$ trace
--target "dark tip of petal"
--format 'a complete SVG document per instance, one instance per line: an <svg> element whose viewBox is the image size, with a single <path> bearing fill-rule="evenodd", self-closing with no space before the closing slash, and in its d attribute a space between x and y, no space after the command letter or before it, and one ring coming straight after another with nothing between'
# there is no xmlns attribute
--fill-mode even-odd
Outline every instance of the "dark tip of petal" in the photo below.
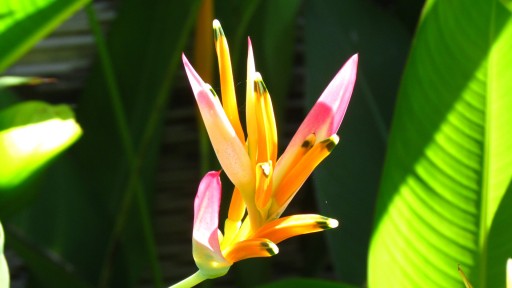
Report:
<svg viewBox="0 0 512 288"><path fill-rule="evenodd" d="M261 246L272 256L276 255L279 251L278 247L272 242L261 242Z"/></svg>
<svg viewBox="0 0 512 288"><path fill-rule="evenodd" d="M317 134L313 133L309 135L308 135L301 145L301 148L308 150L312 147L314 146L316 139L316 135Z"/></svg>
<svg viewBox="0 0 512 288"><path fill-rule="evenodd" d="M313 143L311 141L307 140L306 140L302 143L301 147L307 149L311 148L313 145Z"/></svg>
<svg viewBox="0 0 512 288"><path fill-rule="evenodd" d="M338 227L339 223L336 219L333 219L325 217L325 219L321 221L317 221L316 223L320 229L326 230Z"/></svg>
<svg viewBox="0 0 512 288"><path fill-rule="evenodd" d="M267 88L260 74L258 72L257 75L255 79L255 85L261 94L263 95L263 94L268 92Z"/></svg>
<svg viewBox="0 0 512 288"><path fill-rule="evenodd" d="M219 21L216 18L213 22L214 36L214 41L217 42L219 38L224 36L224 33L221 26Z"/></svg>
<svg viewBox="0 0 512 288"><path fill-rule="evenodd" d="M209 86L209 90L213 95L214 97L218 97L218 96L213 88L207 84Z"/></svg>
<svg viewBox="0 0 512 288"><path fill-rule="evenodd" d="M331 152L337 144L339 140L339 137L336 135L334 135L326 139L321 142L329 152Z"/></svg>
<svg viewBox="0 0 512 288"><path fill-rule="evenodd" d="M265 83L264 83L260 73L256 72L255 75L254 84L255 82L254 89L256 93L256 94L261 96L266 94L268 91L266 86Z"/></svg>

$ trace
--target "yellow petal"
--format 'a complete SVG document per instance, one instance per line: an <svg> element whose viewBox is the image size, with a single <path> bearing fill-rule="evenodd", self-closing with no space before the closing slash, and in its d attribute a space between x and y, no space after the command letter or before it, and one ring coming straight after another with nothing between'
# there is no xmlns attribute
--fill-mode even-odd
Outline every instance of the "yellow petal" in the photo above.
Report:
<svg viewBox="0 0 512 288"><path fill-rule="evenodd" d="M277 246L273 243L267 239L256 238L252 238L247 240L236 243L232 249L227 253L226 253L225 257L228 261L235 262L250 258L263 257L268 257L273 256L277 254L279 250Z"/></svg>
<svg viewBox="0 0 512 288"><path fill-rule="evenodd" d="M277 219L261 227L253 236L256 238L266 238L276 244L291 237L325 230L335 228L339 225L337 220L314 214L302 214L300 215L294 215Z"/></svg>
<svg viewBox="0 0 512 288"><path fill-rule="evenodd" d="M224 231L224 238L222 242L227 244L232 242L234 238L237 234L240 228L246 210L246 206L244 202L241 194L239 190L235 186L232 196L230 204L228 213L228 217L225 222Z"/></svg>
<svg viewBox="0 0 512 288"><path fill-rule="evenodd" d="M277 158L277 132L274 113L270 96L266 87L259 73L255 73L255 97L256 105L252 107L257 112L255 112L257 120L258 130L258 163L270 161L275 165Z"/></svg>
<svg viewBox="0 0 512 288"><path fill-rule="evenodd" d="M239 139L243 143L245 143L245 138L239 117L236 96L229 50L228 44L220 23L218 20L214 20L213 23L215 47L216 47L219 69L221 89L221 94L223 107Z"/></svg>

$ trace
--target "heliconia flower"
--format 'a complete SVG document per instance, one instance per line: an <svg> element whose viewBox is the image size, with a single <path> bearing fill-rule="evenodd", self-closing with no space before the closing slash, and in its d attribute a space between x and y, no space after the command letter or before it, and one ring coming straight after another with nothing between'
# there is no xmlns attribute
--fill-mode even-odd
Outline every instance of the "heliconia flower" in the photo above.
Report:
<svg viewBox="0 0 512 288"><path fill-rule="evenodd" d="M195 202L193 253L201 275L205 278L214 278L224 275L233 263L247 258L272 256L279 252L276 244L291 237L337 227L337 220L314 214L296 215L279 218L299 189L318 164L329 154L339 141L337 133L346 111L353 89L356 78L358 55L352 56L336 75L315 104L295 134L282 156L277 159L277 130L270 96L260 74L256 72L250 38L248 45L246 104L246 132L243 131L237 107L234 83L227 41L219 22L215 19L213 23L215 44L220 72L222 102L211 87L203 81L183 54L184 66L210 139L223 170L235 185L223 234L218 229L218 215L221 190L219 172L210 172L203 178Z"/></svg>

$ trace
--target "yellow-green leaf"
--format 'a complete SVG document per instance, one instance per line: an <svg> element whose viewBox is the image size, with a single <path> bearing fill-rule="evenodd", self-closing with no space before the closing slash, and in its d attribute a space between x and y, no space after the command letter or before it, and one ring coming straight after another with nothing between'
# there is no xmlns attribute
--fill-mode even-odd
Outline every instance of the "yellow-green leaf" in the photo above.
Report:
<svg viewBox="0 0 512 288"><path fill-rule="evenodd" d="M0 168L0 190L15 188L42 166L78 139L81 134L81 129L74 119L74 113L68 105L58 105L54 106L43 102L35 101L21 103L0 111L0 160L2 164Z"/></svg>

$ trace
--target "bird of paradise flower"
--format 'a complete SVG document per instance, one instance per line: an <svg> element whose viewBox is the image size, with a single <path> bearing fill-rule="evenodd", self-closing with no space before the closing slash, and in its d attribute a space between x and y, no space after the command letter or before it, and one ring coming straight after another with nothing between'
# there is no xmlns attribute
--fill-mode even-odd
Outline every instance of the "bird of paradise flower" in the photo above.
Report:
<svg viewBox="0 0 512 288"><path fill-rule="evenodd" d="M270 96L260 74L256 72L250 38L248 45L246 104L246 136L241 124L236 101L235 90L228 45L219 21L214 20L213 25L215 45L219 64L222 102L212 88L201 79L184 55L182 57L185 69L210 139L223 170L235 186L223 232L219 230L219 214L221 195L220 171L213 171L206 174L200 183L194 204L193 257L200 271L171 287L191 287L207 279L217 278L226 274L233 263L248 258L273 256L279 252L276 244L291 237L338 227L338 221L319 215L311 214L280 217L294 196L315 168L337 145L339 138L336 134L344 117L355 83L358 58L357 54L351 57L332 80L304 120L281 157L277 159L277 130Z"/></svg>

